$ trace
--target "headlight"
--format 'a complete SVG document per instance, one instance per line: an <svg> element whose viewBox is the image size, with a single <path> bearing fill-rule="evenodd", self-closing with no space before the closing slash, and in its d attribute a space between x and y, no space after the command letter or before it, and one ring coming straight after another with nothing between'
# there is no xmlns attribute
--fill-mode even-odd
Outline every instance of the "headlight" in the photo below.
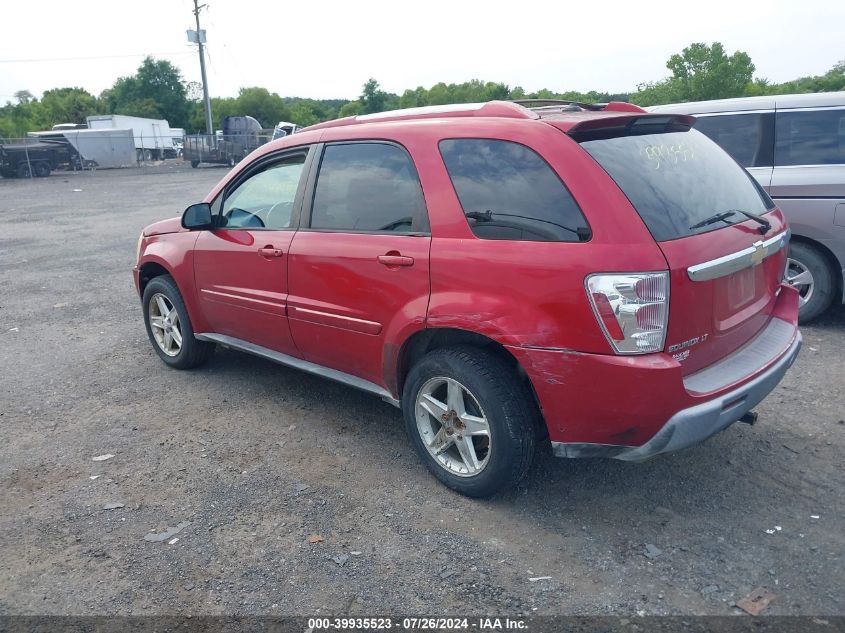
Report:
<svg viewBox="0 0 845 633"><path fill-rule="evenodd" d="M144 238L144 234L143 231L142 231L138 239L136 250L136 262L138 262L140 258L142 243Z"/></svg>

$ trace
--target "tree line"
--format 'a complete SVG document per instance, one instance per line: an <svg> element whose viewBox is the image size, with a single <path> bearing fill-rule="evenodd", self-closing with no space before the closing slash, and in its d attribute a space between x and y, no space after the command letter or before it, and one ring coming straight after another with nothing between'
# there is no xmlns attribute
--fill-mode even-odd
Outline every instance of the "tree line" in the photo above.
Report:
<svg viewBox="0 0 845 633"><path fill-rule="evenodd" d="M280 121L289 121L304 126L340 117L408 107L515 99L556 99L592 103L620 100L646 106L678 102L749 96L845 90L845 59L822 75L804 77L778 84L754 76L755 67L747 53L739 51L729 55L720 42L710 44L695 42L670 58L665 65L672 75L658 81L642 83L630 93L584 92L558 92L546 89L528 93L522 87L477 80L407 89L400 95L383 91L375 78L369 78L357 100L283 97L262 87L242 87L236 97L211 98L215 129L221 129L223 118L228 115L251 115L268 129ZM97 97L78 87L59 88L46 91L39 100L26 90L16 92L14 101L0 107L0 137L21 137L30 131L49 129L57 123L84 123L86 116L97 114L120 114L169 120L171 127L184 128L189 132L203 132L205 127L201 84L183 81L180 71L168 61L146 57L134 75L119 78Z"/></svg>

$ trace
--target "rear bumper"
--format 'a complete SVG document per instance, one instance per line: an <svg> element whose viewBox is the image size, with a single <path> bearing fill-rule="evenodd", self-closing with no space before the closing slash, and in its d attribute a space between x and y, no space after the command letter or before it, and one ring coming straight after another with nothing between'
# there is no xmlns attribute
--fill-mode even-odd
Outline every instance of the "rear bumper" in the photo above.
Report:
<svg viewBox="0 0 845 633"><path fill-rule="evenodd" d="M634 447L611 445L552 442L554 454L560 457L609 457L626 461L641 461L663 453L673 452L701 442L730 426L763 400L778 384L797 357L802 343L801 334L797 333L792 343L785 353L764 372L742 386L722 394L701 404L681 410L671 417L655 435L643 445Z"/></svg>
<svg viewBox="0 0 845 633"><path fill-rule="evenodd" d="M757 336L729 356L693 374L685 374L682 364L666 353L627 356L583 353L545 348L508 347L530 378L545 420L555 454L562 457L608 457L626 460L640 460L686 447L706 439L738 420L767 396L775 387L795 360L801 345L801 336L797 327L798 295L796 289L783 285L769 322Z"/></svg>

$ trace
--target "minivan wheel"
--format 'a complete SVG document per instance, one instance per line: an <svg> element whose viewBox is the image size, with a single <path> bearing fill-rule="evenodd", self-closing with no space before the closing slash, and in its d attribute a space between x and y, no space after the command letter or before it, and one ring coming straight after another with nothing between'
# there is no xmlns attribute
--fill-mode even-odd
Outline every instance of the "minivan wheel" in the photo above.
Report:
<svg viewBox="0 0 845 633"><path fill-rule="evenodd" d="M467 346L434 350L422 358L410 371L403 391L402 406L407 433L416 451L431 473L448 487L469 497L488 497L517 483L524 477L534 456L536 407L526 388L503 360L483 349Z"/></svg>
<svg viewBox="0 0 845 633"><path fill-rule="evenodd" d="M825 258L818 250L809 245L800 242L796 242L790 245L790 249L785 277L786 282L797 289L799 293L799 323L805 323L815 318L824 312L829 306L833 298L834 283L832 274Z"/></svg>
<svg viewBox="0 0 845 633"><path fill-rule="evenodd" d="M153 278L147 285L143 294L144 321L148 336L154 349L162 360L170 366L179 369L186 369L196 367L206 362L214 352L215 347L214 343L197 340L194 336L194 332L184 302L174 281L168 274Z"/></svg>

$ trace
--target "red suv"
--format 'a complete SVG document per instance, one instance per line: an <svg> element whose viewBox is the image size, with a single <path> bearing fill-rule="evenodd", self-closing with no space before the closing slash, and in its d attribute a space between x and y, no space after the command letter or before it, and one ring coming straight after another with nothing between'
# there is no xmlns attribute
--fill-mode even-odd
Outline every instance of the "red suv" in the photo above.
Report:
<svg viewBox="0 0 845 633"><path fill-rule="evenodd" d="M328 122L262 146L225 176L202 203L190 206L182 216L148 226L140 237L135 275L148 335L157 354L172 368L192 368L207 360L219 343L372 392L401 408L411 442L431 472L450 488L471 496L486 496L521 479L530 465L537 443L549 439L556 456L639 460L697 443L743 418L777 385L799 352L798 293L782 282L790 231L781 212L753 179L684 115L649 114L629 104L567 105L530 109L514 103L494 102L395 111Z"/></svg>

